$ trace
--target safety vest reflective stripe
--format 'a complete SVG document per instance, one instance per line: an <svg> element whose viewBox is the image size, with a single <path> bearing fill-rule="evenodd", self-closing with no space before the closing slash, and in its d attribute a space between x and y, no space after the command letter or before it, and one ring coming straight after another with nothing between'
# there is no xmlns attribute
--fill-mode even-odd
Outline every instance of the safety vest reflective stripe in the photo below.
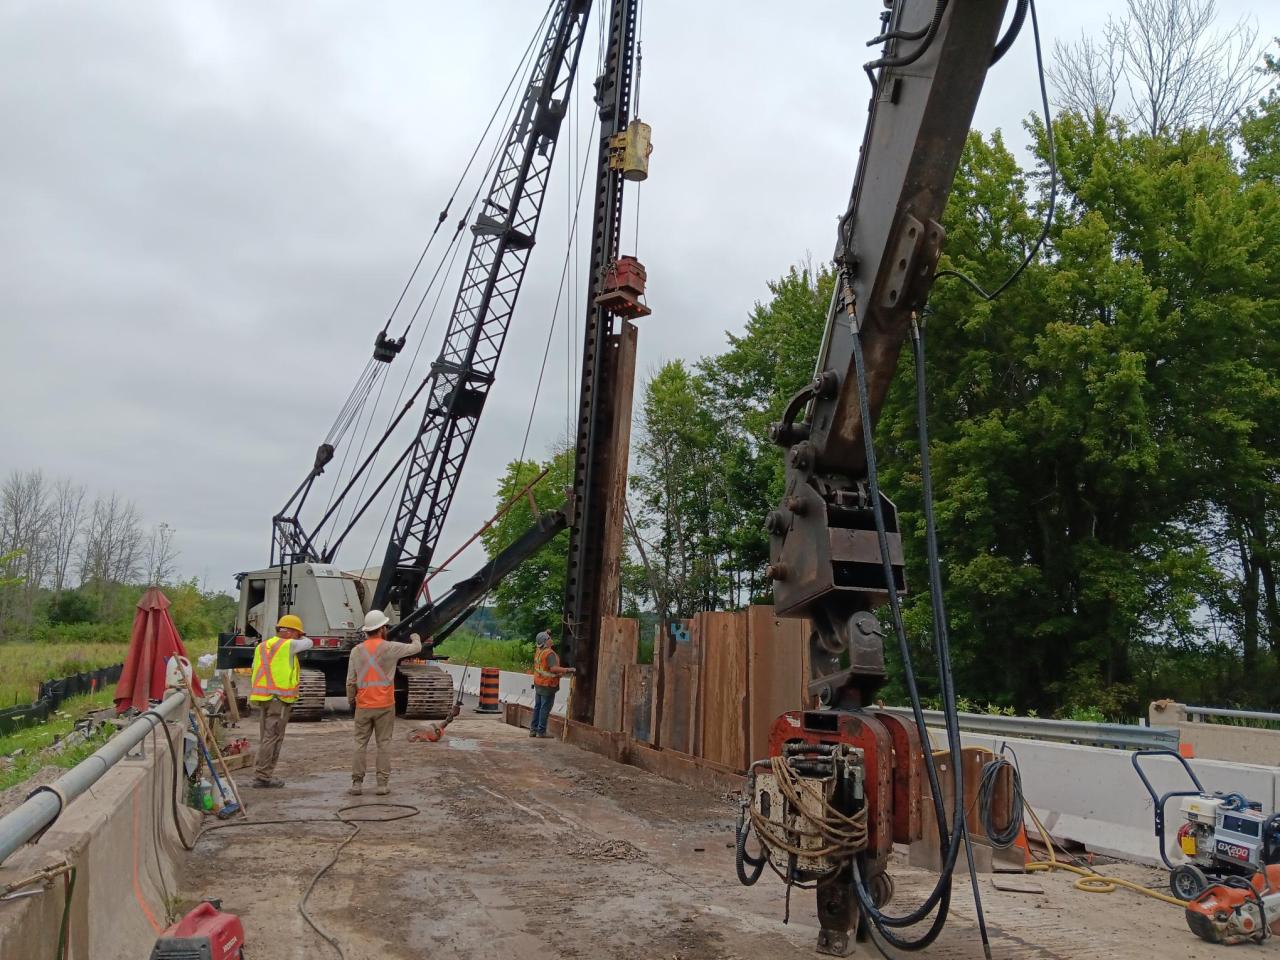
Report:
<svg viewBox="0 0 1280 960"><path fill-rule="evenodd" d="M535 686L559 687L559 677L549 669L549 661L554 652L550 646L538 649L535 654L534 663L534 682Z"/></svg>
<svg viewBox="0 0 1280 960"><path fill-rule="evenodd" d="M357 673L357 687L361 689L380 688L392 686L392 681L382 669L376 658L376 651L381 644L381 637L376 640L368 640L358 646L354 652L361 658Z"/></svg>
<svg viewBox="0 0 1280 960"><path fill-rule="evenodd" d="M289 640L274 637L259 644L255 654L257 665L251 684L251 696L266 699L277 697L284 699L297 699L299 672L291 655ZM283 658L277 660L277 655L283 651Z"/></svg>

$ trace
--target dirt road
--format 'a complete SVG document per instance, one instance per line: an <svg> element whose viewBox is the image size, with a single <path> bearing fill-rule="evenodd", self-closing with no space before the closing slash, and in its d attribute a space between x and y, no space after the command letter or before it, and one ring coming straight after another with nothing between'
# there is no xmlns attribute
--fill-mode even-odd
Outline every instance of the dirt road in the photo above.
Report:
<svg viewBox="0 0 1280 960"><path fill-rule="evenodd" d="M553 740L530 740L524 732L466 710L442 744L408 743L405 736L417 723L397 722L391 801L418 805L420 815L397 823L366 824L309 900L312 913L342 944L349 960L477 960L587 958L626 960L729 960L733 958L812 958L817 928L811 892L795 892L789 924L783 925L783 886L770 875L746 889L734 877L731 840L736 808L731 798L706 795ZM350 828L332 822L338 807L380 799L346 797L352 721L340 713L318 724L290 724L279 773L289 784L284 790L244 790L253 818L283 817L308 822L304 825L237 828L207 834L188 858L182 886L184 898L219 897L246 922L250 960L285 960L338 956L302 921L295 904ZM1066 875L1039 876L1045 895L1001 893L981 880L995 957L1052 960L1207 957L1222 953L1191 937L1178 909L1124 893L1093 895L1074 891ZM967 882L957 892L952 921L928 957L981 958ZM930 882L928 875L902 866L895 868L899 907L919 902ZM1121 867L1134 880L1161 882L1158 871ZM856 956L877 956L871 945L860 945Z"/></svg>

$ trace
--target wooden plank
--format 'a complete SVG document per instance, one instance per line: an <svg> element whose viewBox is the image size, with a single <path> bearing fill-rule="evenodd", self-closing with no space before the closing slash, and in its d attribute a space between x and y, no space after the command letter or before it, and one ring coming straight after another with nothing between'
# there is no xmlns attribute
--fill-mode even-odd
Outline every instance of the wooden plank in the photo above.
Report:
<svg viewBox="0 0 1280 960"><path fill-rule="evenodd" d="M636 662L638 651L638 621L628 618L605 617L601 619L600 641L597 651L597 667L593 724L600 729L618 733L624 730L624 713L626 694L625 669Z"/></svg>
<svg viewBox="0 0 1280 960"><path fill-rule="evenodd" d="M773 723L778 716L788 711L804 709L807 701L805 691L807 679L808 621L777 618L772 605L755 605L747 609L747 637L748 655L747 672L749 720L748 756L751 761L768 757L768 736Z"/></svg>
<svg viewBox="0 0 1280 960"><path fill-rule="evenodd" d="M740 793L744 788L745 778L736 772L705 760L670 750L658 750L639 743L632 743L628 756L628 762L632 765L662 777L691 787L720 795Z"/></svg>
<svg viewBox="0 0 1280 960"><path fill-rule="evenodd" d="M627 664L625 671L625 686L626 690L623 732L628 734L635 741L648 743L652 741L653 727L652 719L653 693L653 666L649 664Z"/></svg>
<svg viewBox="0 0 1280 960"><path fill-rule="evenodd" d="M603 489L608 491L604 512L604 527L602 535L599 608L602 612L601 635L605 633L605 616L621 608L621 563L627 552L625 548L625 508L628 485L629 454L638 334L638 329L633 323L623 320L619 332L609 338L609 347L617 350L612 381L612 421L610 433L609 476L604 479ZM598 715L595 720L596 726L601 726Z"/></svg>
<svg viewBox="0 0 1280 960"><path fill-rule="evenodd" d="M663 747L689 753L693 742L693 730L697 714L691 709L696 702L697 687L696 644L691 621L673 621L675 642L664 666L662 711L659 720L660 742Z"/></svg>
<svg viewBox="0 0 1280 960"><path fill-rule="evenodd" d="M666 671L667 649L670 643L668 625L660 620L655 626L654 637L652 687L650 727L651 731L650 743L656 747L662 746L661 719L663 715L664 691Z"/></svg>
<svg viewBox="0 0 1280 960"><path fill-rule="evenodd" d="M227 714L231 723L238 723L240 719L234 677L232 670L224 670L219 672L227 705Z"/></svg>
<svg viewBox="0 0 1280 960"><path fill-rule="evenodd" d="M548 720L548 731L575 746L676 782L717 795L736 794L744 789L745 777L720 765L676 751L658 749L631 740L624 735L610 733L570 720L566 731L564 719L554 715ZM509 702L506 706L506 722L511 726L527 727L531 716L531 707Z"/></svg>
<svg viewBox="0 0 1280 960"><path fill-rule="evenodd" d="M698 617L702 635L702 662L700 672L699 735L694 754L733 770L745 770L747 765L748 691L747 619L745 611L702 613Z"/></svg>

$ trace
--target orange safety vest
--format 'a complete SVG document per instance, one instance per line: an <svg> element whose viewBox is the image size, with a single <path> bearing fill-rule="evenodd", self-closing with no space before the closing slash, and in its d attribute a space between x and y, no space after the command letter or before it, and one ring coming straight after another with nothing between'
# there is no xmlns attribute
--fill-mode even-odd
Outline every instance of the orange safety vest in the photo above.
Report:
<svg viewBox="0 0 1280 960"><path fill-rule="evenodd" d="M394 685L392 680L381 667L376 656L378 649L385 640L381 637L367 639L351 652L356 664L357 687L356 704L358 708L376 709L394 706Z"/></svg>
<svg viewBox="0 0 1280 960"><path fill-rule="evenodd" d="M290 640L273 637L258 644L254 652L250 701L265 702L276 696L288 704L297 700L299 691L300 670L297 658L291 655Z"/></svg>
<svg viewBox="0 0 1280 960"><path fill-rule="evenodd" d="M559 676L551 672L549 665L550 657L555 653L550 645L536 650L534 660L534 684L537 686L555 689L559 687L560 680Z"/></svg>

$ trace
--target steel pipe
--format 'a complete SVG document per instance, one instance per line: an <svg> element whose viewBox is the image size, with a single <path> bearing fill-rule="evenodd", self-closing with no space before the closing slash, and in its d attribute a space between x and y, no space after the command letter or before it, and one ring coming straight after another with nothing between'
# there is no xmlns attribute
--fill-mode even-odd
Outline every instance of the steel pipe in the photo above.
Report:
<svg viewBox="0 0 1280 960"><path fill-rule="evenodd" d="M0 819L0 865L19 848L36 837L55 821L66 805L86 791L154 729L160 721L173 719L186 707L188 700L185 691L175 691L92 754L48 786L37 788L20 807Z"/></svg>
<svg viewBox="0 0 1280 960"><path fill-rule="evenodd" d="M960 728L964 731L994 736L1008 736L1132 749L1178 749L1179 734L1176 728L1160 728L1121 724L959 713ZM943 712L926 710L924 714L927 725L940 727L944 725ZM912 712L906 708L886 707L888 711L910 716Z"/></svg>

